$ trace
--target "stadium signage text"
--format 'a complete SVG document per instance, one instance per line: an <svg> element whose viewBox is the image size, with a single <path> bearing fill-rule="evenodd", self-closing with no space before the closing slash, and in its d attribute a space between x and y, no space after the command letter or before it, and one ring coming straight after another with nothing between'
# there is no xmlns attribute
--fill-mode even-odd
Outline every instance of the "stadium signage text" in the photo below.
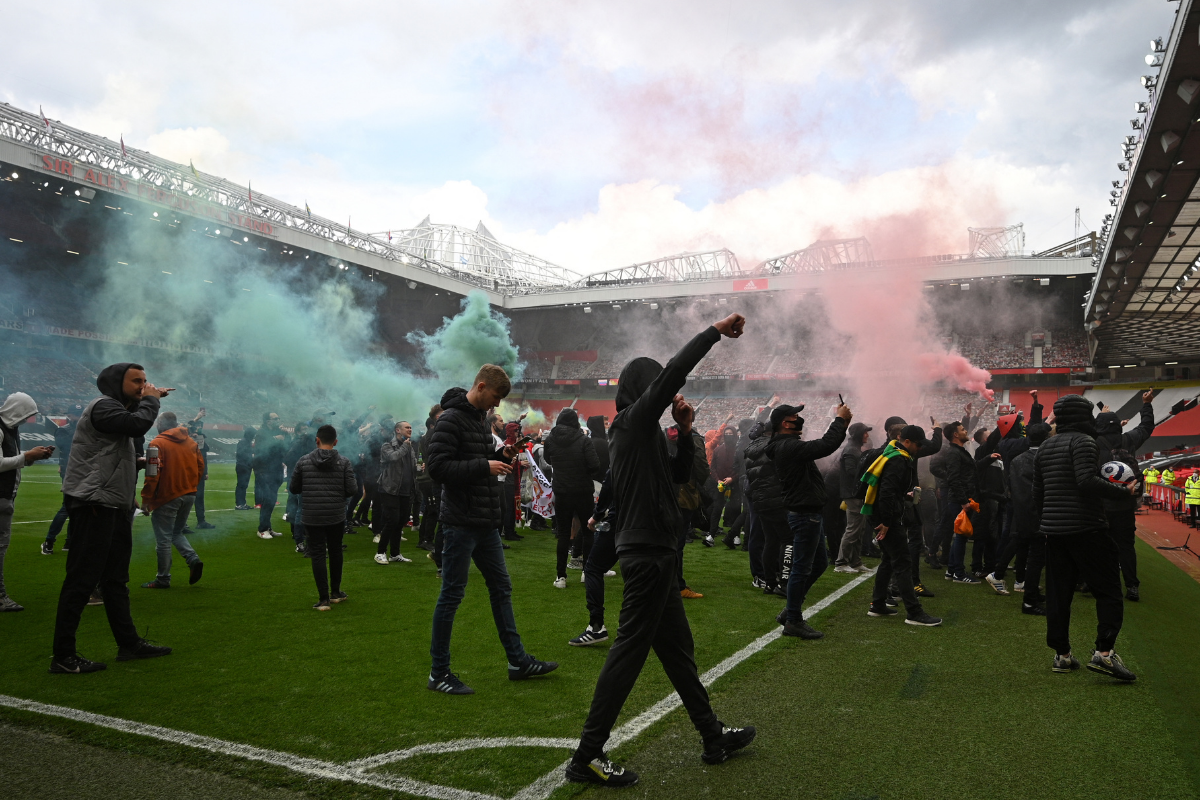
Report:
<svg viewBox="0 0 1200 800"><path fill-rule="evenodd" d="M33 153L33 164L44 170L62 175L72 180L92 184L107 191L125 194L172 208L183 213L235 226L266 236L275 237L274 225L267 221L193 198L163 189L150 183L133 180L116 173L108 172L50 155Z"/></svg>

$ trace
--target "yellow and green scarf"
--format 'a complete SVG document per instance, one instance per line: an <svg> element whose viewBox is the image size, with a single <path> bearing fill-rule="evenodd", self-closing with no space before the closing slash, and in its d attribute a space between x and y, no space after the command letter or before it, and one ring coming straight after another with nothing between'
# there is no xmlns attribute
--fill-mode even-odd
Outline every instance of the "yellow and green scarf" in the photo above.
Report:
<svg viewBox="0 0 1200 800"><path fill-rule="evenodd" d="M882 453L872 464L862 476L861 481L867 484L866 496L860 514L870 516L873 512L873 507L877 499L879 478L890 459L899 455L905 458L912 459L911 453L899 446L897 440L891 440L884 449Z"/></svg>

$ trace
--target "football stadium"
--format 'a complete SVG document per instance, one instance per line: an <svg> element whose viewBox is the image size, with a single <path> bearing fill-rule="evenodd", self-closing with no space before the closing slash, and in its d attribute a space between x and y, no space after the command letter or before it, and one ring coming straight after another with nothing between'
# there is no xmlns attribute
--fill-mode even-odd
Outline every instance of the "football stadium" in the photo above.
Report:
<svg viewBox="0 0 1200 800"><path fill-rule="evenodd" d="M260 190L11 103L0 104L0 278L1 500L12 499L0 567L0 709L2 797L405 798L539 800L608 794L656 799L768 795L823 798L1200 797L1200 535L1200 296L1200 7L1178 0L1172 30L1152 44L1103 222L1042 249L1027 246L1024 224L962 229L960 251L895 257L873 237L817 238L765 258L713 248L585 272L508 245L487 228L424 219L413 228L366 232Z"/></svg>

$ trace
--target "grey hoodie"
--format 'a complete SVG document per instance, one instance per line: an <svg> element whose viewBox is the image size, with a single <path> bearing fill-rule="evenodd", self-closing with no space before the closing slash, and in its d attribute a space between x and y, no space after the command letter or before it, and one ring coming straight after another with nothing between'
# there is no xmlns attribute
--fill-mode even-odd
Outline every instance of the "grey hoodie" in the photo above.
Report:
<svg viewBox="0 0 1200 800"><path fill-rule="evenodd" d="M0 504L6 505L10 510L19 487L21 476L20 470L25 466L25 460L20 448L19 436L17 429L19 425L37 412L36 404L28 394L14 391L0 406L0 424L3 436L3 452L0 456Z"/></svg>

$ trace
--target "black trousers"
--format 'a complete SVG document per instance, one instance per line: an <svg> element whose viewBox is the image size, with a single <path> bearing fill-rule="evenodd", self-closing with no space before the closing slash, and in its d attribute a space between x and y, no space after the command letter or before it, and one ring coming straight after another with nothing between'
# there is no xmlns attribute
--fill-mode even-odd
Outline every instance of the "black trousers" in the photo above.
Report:
<svg viewBox="0 0 1200 800"><path fill-rule="evenodd" d="M915 591L916 582L912 579L910 546L906 530L903 526L897 526L888 531L887 535L877 543L881 551L881 559L875 577L872 599L872 605L879 608L885 607L890 582L894 582L906 607L909 619L919 615L923 610Z"/></svg>
<svg viewBox="0 0 1200 800"><path fill-rule="evenodd" d="M382 521L378 506L378 498L379 494L377 481L363 480L364 497L357 510L358 517L367 522L372 531L378 533L381 529Z"/></svg>
<svg viewBox="0 0 1200 800"><path fill-rule="evenodd" d="M720 526L722 515L725 512L727 504L727 498L723 492L718 492L715 499L710 508L710 524L709 533L714 537L720 533ZM730 501L729 507L732 509L732 505Z"/></svg>
<svg viewBox="0 0 1200 800"><path fill-rule="evenodd" d="M585 565L589 557L592 535L587 525L594 508L594 501L590 490L586 494L566 495L560 496L555 492L555 507L554 526L557 539L557 577L566 578L567 560L572 543L571 536L572 520L578 519L580 525L579 532L581 546L580 555Z"/></svg>
<svg viewBox="0 0 1200 800"><path fill-rule="evenodd" d="M132 510L89 505L78 505L68 511L68 538L71 543L66 562L66 572L58 603L54 631L53 654L58 659L76 654L76 634L83 610L97 584L105 600L104 607L113 636L119 646L134 646L139 638L131 617L128 584L132 542Z"/></svg>
<svg viewBox="0 0 1200 800"><path fill-rule="evenodd" d="M1016 581L1024 581L1024 604L1029 607L1039 604L1043 598L1040 588L1041 577L1046 561L1046 536L1037 533L1029 534L1016 530L1014 526L994 574L996 578L1003 580L1010 562L1015 554L1018 563L1015 569Z"/></svg>
<svg viewBox="0 0 1200 800"><path fill-rule="evenodd" d="M1069 637L1071 606L1078 581L1086 582L1095 599L1098 623L1095 648L1100 651L1112 650L1123 621L1123 604L1120 581L1117 548L1111 537L1102 532L1048 536L1046 549L1047 617L1047 644L1059 654L1071 652Z"/></svg>
<svg viewBox="0 0 1200 800"><path fill-rule="evenodd" d="M393 557L400 553L400 540L405 525L411 515L412 499L411 495L391 495L378 491L375 496L376 523L380 532L380 540L377 546L377 554L383 554L386 550Z"/></svg>
<svg viewBox="0 0 1200 800"><path fill-rule="evenodd" d="M423 544L431 544L435 537L435 531L438 521L440 506L440 487L431 484L421 490L424 497L424 507L419 530L419 541Z"/></svg>
<svg viewBox="0 0 1200 800"><path fill-rule="evenodd" d="M765 538L762 556L762 564L764 580L769 587L773 588L781 584L780 577L782 566L783 548L792 541L793 537L784 511L776 511L763 514L755 515L762 527Z"/></svg>
<svg viewBox="0 0 1200 800"><path fill-rule="evenodd" d="M584 571L586 602L589 613L589 624L595 632L604 627L604 603L605 595L604 574L618 562L615 546L615 535L610 531L596 531L588 560L585 562Z"/></svg>
<svg viewBox="0 0 1200 800"><path fill-rule="evenodd" d="M916 522L906 525L905 530L909 555L910 568L909 573L914 587L921 583L919 566L924 548L923 533L923 528L919 518Z"/></svg>
<svg viewBox="0 0 1200 800"><path fill-rule="evenodd" d="M616 720L652 648L680 698L693 724L705 739L720 735L721 725L712 709L707 692L699 678L694 657L694 644L676 576L676 553L664 548L660 551L621 555L619 559L624 579L624 587L618 634L599 675L592 703L575 756L577 762L587 763L602 752Z"/></svg>
<svg viewBox="0 0 1200 800"><path fill-rule="evenodd" d="M235 466L236 481L235 490L235 506L242 506L247 505L246 500L246 493L249 485L251 474L251 467L240 465Z"/></svg>
<svg viewBox="0 0 1200 800"><path fill-rule="evenodd" d="M345 522L328 525L316 525L306 522L305 526L307 542L307 549L311 562L313 574L319 594L319 600L326 601L331 597L330 592L340 592L343 567L343 559L342 542L345 531ZM328 557L328 576L326 572L326 561Z"/></svg>
<svg viewBox="0 0 1200 800"><path fill-rule="evenodd" d="M514 538L516 525L516 485L505 482L502 489L502 519L503 523L501 534L504 538Z"/></svg>
<svg viewBox="0 0 1200 800"><path fill-rule="evenodd" d="M1136 524L1134 513L1131 509L1127 512L1109 514L1109 520L1110 524L1109 533L1117 547L1120 566L1126 588L1133 588L1141 586L1137 575L1137 561L1135 545L1136 541Z"/></svg>
<svg viewBox="0 0 1200 800"><path fill-rule="evenodd" d="M999 504L995 499L983 499L978 501L981 509L972 519L973 528L971 568L972 572L981 572L989 574L995 571L997 554L997 543L999 524L998 512Z"/></svg>

